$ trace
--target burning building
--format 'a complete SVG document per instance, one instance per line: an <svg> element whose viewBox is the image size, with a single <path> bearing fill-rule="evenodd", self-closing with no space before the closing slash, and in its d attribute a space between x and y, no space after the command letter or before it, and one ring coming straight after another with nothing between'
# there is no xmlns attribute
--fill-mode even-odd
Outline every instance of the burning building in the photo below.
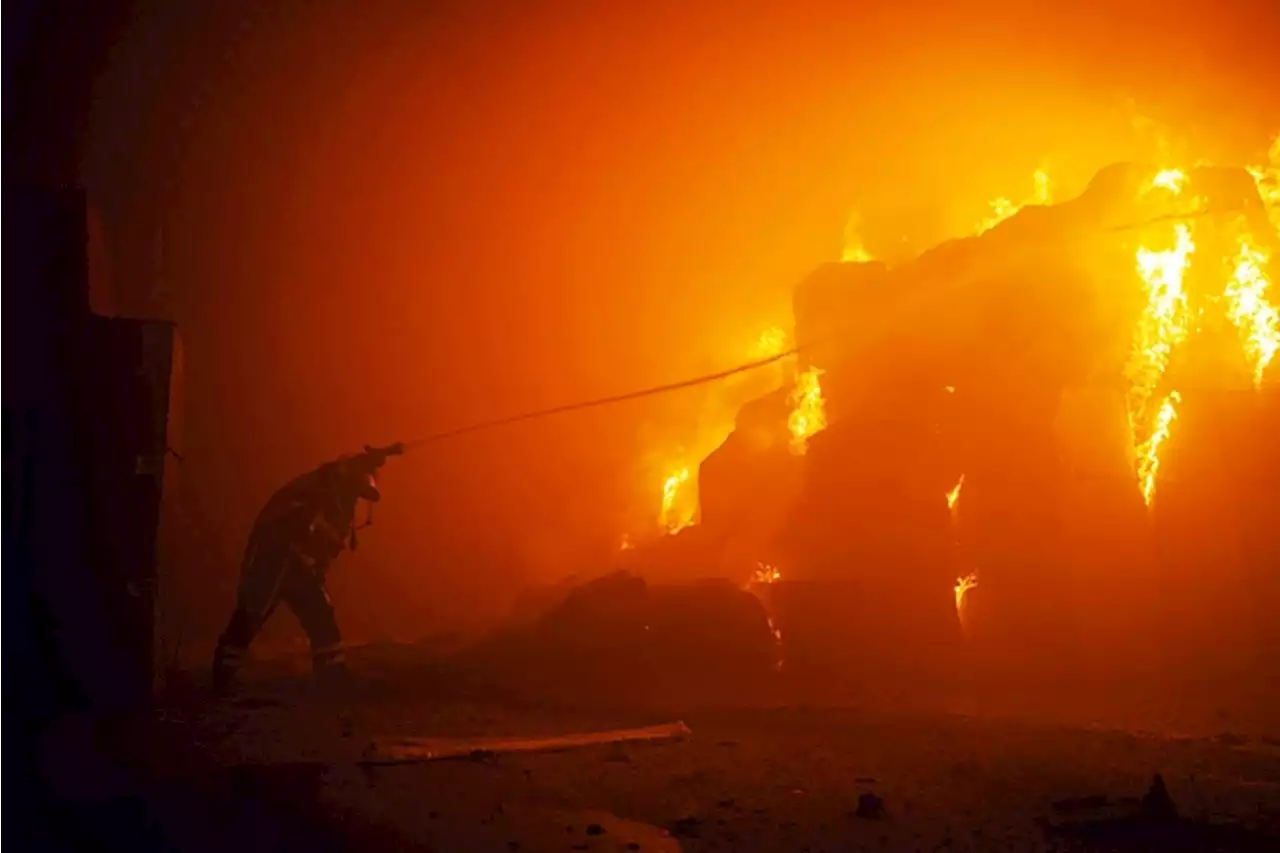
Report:
<svg viewBox="0 0 1280 853"><path fill-rule="evenodd" d="M940 660L952 648L959 610L975 645L1040 661L1087 658L1090 645L1104 657L1153 664L1213 646L1229 632L1235 652L1214 657L1216 665L1277 648L1268 617L1278 603L1269 491L1278 469L1264 437L1277 416L1268 371L1280 345L1280 324L1271 287L1276 275L1275 170L1203 166L1186 170L1119 164L1102 169L1077 198L1050 205L1049 179L1038 173L1035 194L1022 207L1002 200L974 232L893 267L870 259L860 245L806 277L794 290L795 338L803 346L780 388L741 407L732 431L698 468L699 552L745 573L760 562L776 567L772 595L787 641L799 646L906 645ZM837 623L850 635L830 636Z"/></svg>

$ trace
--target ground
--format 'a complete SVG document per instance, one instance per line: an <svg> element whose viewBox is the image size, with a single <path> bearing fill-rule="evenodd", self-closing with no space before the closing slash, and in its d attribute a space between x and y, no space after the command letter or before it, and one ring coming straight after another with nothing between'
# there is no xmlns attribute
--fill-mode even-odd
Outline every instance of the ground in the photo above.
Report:
<svg viewBox="0 0 1280 853"><path fill-rule="evenodd" d="M364 682L345 695L323 696L300 681L276 678L256 685L237 701L215 701L198 697L128 726L116 739L148 754L134 778L152 779L151 803L185 789L204 790L203 801L217 800L213 783L196 783L197 767L246 767L229 787L273 810L302 809L304 822L338 849L420 849L461 853L511 850L714 851L1280 849L1245 831L1280 828L1280 744L1263 706L1204 701L1181 704L1110 701L1091 707L1044 695L1039 702L934 696L910 702L891 696L818 704L782 697L738 707L685 704L669 697L647 703L590 701L552 703L442 685L428 678L396 686L403 674ZM475 754L467 758L369 769L357 765L369 743L395 736L533 735L651 724L682 718L692 733L678 740L589 747L549 753ZM1101 795L1114 800L1142 795L1159 772L1183 815L1235 828L1235 834L1135 838L1108 831L1089 842L1054 831L1055 825L1137 809L1124 805L1065 807L1061 801ZM191 831L186 819L170 816L154 819L171 838ZM240 839L224 816L203 819L226 839ZM238 849L288 849L281 845L226 841ZM158 816L176 814L173 803L147 807ZM279 834L297 833L296 824L284 824ZM241 830L261 842L262 831Z"/></svg>

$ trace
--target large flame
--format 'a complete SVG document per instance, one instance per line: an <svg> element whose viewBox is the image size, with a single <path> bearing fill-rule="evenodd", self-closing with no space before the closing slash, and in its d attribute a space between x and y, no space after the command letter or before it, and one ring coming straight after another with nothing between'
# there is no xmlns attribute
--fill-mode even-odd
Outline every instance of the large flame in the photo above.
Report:
<svg viewBox="0 0 1280 853"><path fill-rule="evenodd" d="M1184 280L1196 245L1190 223L1170 225L1171 248L1156 249L1141 245L1136 252L1136 267L1147 297L1146 307L1135 331L1133 348L1126 372L1131 384L1127 398L1129 421L1134 443L1138 484L1145 502L1150 506L1154 500L1161 448L1169 438L1182 399L1176 390L1164 390L1164 377L1174 350L1189 336L1192 318ZM1237 237L1237 247L1222 294L1226 318L1237 327L1254 386L1260 387L1266 370L1280 348L1280 314L1269 300L1270 283L1267 272L1270 255L1243 226ZM1164 169L1156 174L1143 195L1163 192L1178 197L1186 186L1189 177L1180 169ZM1280 196L1274 164L1270 169L1251 168L1264 201L1270 193ZM1272 161L1280 161L1280 137L1272 147Z"/></svg>
<svg viewBox="0 0 1280 853"><path fill-rule="evenodd" d="M1239 329L1245 354L1251 366L1254 386L1259 387L1266 369L1280 347L1280 321L1275 307L1266 299L1270 284L1266 271L1270 258L1266 250L1254 244L1251 238L1246 234L1240 238L1238 252L1233 263L1232 273L1225 290L1228 317Z"/></svg>
<svg viewBox="0 0 1280 853"><path fill-rule="evenodd" d="M1175 392L1165 393L1156 407L1151 406L1161 388L1173 351L1188 335L1191 321L1184 279L1195 246L1190 224L1178 223L1170 226L1172 247L1156 250L1144 245L1137 248L1135 262L1147 299L1145 307L1136 327L1130 358L1125 371L1131 385L1126 399L1129 424L1135 450L1137 478L1144 500L1150 506L1154 497L1156 475L1159 466L1158 451L1168 436L1178 400ZM1146 192L1163 191L1175 195L1180 194L1187 178L1180 170L1167 169L1157 173Z"/></svg>
<svg viewBox="0 0 1280 853"><path fill-rule="evenodd" d="M788 419L788 425L791 435L791 451L797 455L804 455L807 450L808 439L826 427L825 403L823 399L820 378L824 372L819 368L813 367L797 375L796 387L791 397L793 409Z"/></svg>
<svg viewBox="0 0 1280 853"><path fill-rule="evenodd" d="M1177 390L1169 386L1167 373L1176 350L1192 334L1194 322L1187 291L1187 273L1198 246L1192 220L1158 221L1146 229L1132 259L1146 299L1133 333L1131 349L1124 371L1127 379L1126 407L1135 460L1135 474L1140 493L1149 506L1154 500L1161 455L1177 420L1182 399ZM1220 299L1208 293L1209 305L1221 306L1227 320L1236 325L1255 388L1260 386L1280 347L1280 313L1271 301L1268 271L1271 259L1267 244L1241 227L1233 256L1225 258ZM662 487L658 522L661 530L671 534L696 523L699 508L696 473L700 460L722 443L733 429L733 413L744 400L736 400L704 425L700 420L698 435L677 455L667 457L667 470L659 469ZM809 439L827 426L820 368L811 368L795 375L787 423L792 453L805 455ZM1047 172L1039 168L1033 175L1031 195L1019 204L1002 197L990 201L990 214L976 226L976 234L986 232L1028 205L1052 204L1053 189ZM1269 150L1269 164L1249 167L1272 222L1280 232L1280 139L1278 135ZM1141 191L1142 198L1162 203L1183 199L1191 177L1180 168L1166 168L1156 173ZM872 260L860 237L861 218L855 211L846 223L841 261L853 263ZM762 332L749 350L751 359L763 359L784 352L788 342L784 330L771 326ZM954 515L964 482L963 475L945 497ZM957 581L957 608L967 590L976 584L975 574Z"/></svg>

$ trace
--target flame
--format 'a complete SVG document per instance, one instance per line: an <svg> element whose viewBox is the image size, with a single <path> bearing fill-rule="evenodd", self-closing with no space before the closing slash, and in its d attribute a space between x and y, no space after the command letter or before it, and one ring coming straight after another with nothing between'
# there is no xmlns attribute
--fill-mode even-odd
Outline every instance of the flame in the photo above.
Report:
<svg viewBox="0 0 1280 853"><path fill-rule="evenodd" d="M946 493L946 497L949 510L954 511L957 503L960 496L965 477L963 473L954 487Z"/></svg>
<svg viewBox="0 0 1280 853"><path fill-rule="evenodd" d="M771 326L763 330L752 348L751 353L753 359L761 360L777 356L784 352L787 345L787 334L781 327Z"/></svg>
<svg viewBox="0 0 1280 853"><path fill-rule="evenodd" d="M1280 133L1273 140L1268 153L1269 164L1246 167L1254 180L1263 203L1267 206L1270 220L1274 229L1280 233Z"/></svg>
<svg viewBox="0 0 1280 853"><path fill-rule="evenodd" d="M1241 238L1238 252L1234 260L1232 274L1225 290L1228 318L1239 328L1246 357L1251 364L1254 388L1261 386L1264 372L1280 347L1280 331L1277 327L1280 322L1276 309L1266 298L1270 283L1265 270L1270 259L1268 252L1258 246L1246 235Z"/></svg>
<svg viewBox="0 0 1280 853"><path fill-rule="evenodd" d="M697 427L688 444L673 452L660 454L658 466L647 469L654 482L660 483L660 507L657 514L657 526L663 533L672 534L695 524L700 507L696 472L701 461L723 443L733 430L738 407L750 397L752 384L736 385L732 379L725 381L721 395L709 399L706 414L698 419ZM761 361L783 355L789 345L788 333L781 327L771 325L763 328L746 351L751 361ZM776 378L769 380L780 384L787 370L780 362L775 369L762 369L752 374L758 379L762 373Z"/></svg>
<svg viewBox="0 0 1280 853"><path fill-rule="evenodd" d="M662 492L662 499L659 524L666 532L672 534L692 525L697 509L696 489L689 489L691 480L688 466L678 469L669 475L664 482ZM691 501L688 494L693 491Z"/></svg>
<svg viewBox="0 0 1280 853"><path fill-rule="evenodd" d="M1149 187L1150 191L1158 188L1167 190L1176 195L1181 193L1187 179L1185 172L1175 168L1161 170L1156 174Z"/></svg>
<svg viewBox="0 0 1280 853"><path fill-rule="evenodd" d="M782 645L783 635L774 618L771 596L765 594L758 587L775 583L781 579L781 573L774 565L758 560L752 579L744 586L745 590L753 594L765 609L767 626L773 638L778 655L774 663L775 669L779 669L783 666Z"/></svg>
<svg viewBox="0 0 1280 853"><path fill-rule="evenodd" d="M1157 454L1173 416L1171 402L1177 403L1176 394L1168 395L1152 415L1150 404L1160 385L1175 347L1187 337L1190 321L1184 277L1195 246L1189 225L1181 223L1173 226L1174 248L1156 251L1141 245L1136 251L1136 266L1147 296L1147 304L1136 328L1131 355L1125 371L1131 385L1126 400L1130 429L1134 439L1138 477L1145 501L1150 506L1154 493L1155 472L1158 468ZM1179 193L1182 184L1166 171L1159 174L1152 184Z"/></svg>
<svg viewBox="0 0 1280 853"><path fill-rule="evenodd" d="M989 202L992 213L979 223L976 229L977 234L985 233L1012 216L1020 209L1021 205L1016 205L1008 199L1003 197L998 197Z"/></svg>
<svg viewBox="0 0 1280 853"><path fill-rule="evenodd" d="M874 259L861 245L855 244L853 245L846 245L841 256L841 262L848 263L867 263Z"/></svg>
<svg viewBox="0 0 1280 853"><path fill-rule="evenodd" d="M870 262L873 258L864 247L860 236L861 216L855 212L850 215L844 230L844 244L841 256L841 263L863 263Z"/></svg>
<svg viewBox="0 0 1280 853"><path fill-rule="evenodd" d="M971 573L963 577L957 578L956 584L954 590L956 612L960 616L963 606L965 597L969 590L972 589L978 585L978 578L976 573Z"/></svg>
<svg viewBox="0 0 1280 853"><path fill-rule="evenodd" d="M1176 405L1181 402L1180 395L1175 390L1165 398L1157 413L1151 435L1137 450L1138 460L1137 468L1140 487L1145 503L1150 507L1154 497L1156 478L1160 463L1158 452L1160 447L1169 436L1172 423L1177 418Z"/></svg>
<svg viewBox="0 0 1280 853"><path fill-rule="evenodd" d="M781 579L781 573L776 567L764 562L758 562L757 567L754 573L752 583L755 584L770 584L776 582Z"/></svg>
<svg viewBox="0 0 1280 853"><path fill-rule="evenodd" d="M792 435L791 450L795 455L805 455L808 439L826 427L825 405L822 395L820 379L824 372L819 368L813 367L797 376L795 390L791 397L793 409L788 419L788 427Z"/></svg>
<svg viewBox="0 0 1280 853"><path fill-rule="evenodd" d="M979 222L975 230L976 235L985 233L1014 215L1026 205L1045 205L1051 203L1052 197L1051 181L1046 171L1038 168L1033 175L1033 192L1031 197L1020 203L1015 203L1004 197L995 198L988 203L992 213Z"/></svg>

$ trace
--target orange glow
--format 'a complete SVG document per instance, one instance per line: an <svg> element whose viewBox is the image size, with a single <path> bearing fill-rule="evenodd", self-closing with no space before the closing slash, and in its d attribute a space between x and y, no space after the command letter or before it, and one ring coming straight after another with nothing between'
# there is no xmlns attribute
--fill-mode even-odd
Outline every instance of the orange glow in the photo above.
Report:
<svg viewBox="0 0 1280 853"><path fill-rule="evenodd" d="M1267 299L1270 282L1266 272L1270 257L1266 250L1259 247L1246 235L1240 239L1238 252L1234 260L1233 270L1225 291L1228 317L1239 329L1246 356L1251 366L1254 386L1260 387L1264 372L1280 347L1280 332L1276 308Z"/></svg>
<svg viewBox="0 0 1280 853"><path fill-rule="evenodd" d="M956 614L963 630L967 633L969 629L966 601L967 593L978 585L978 579L976 571L957 579L954 589L954 597Z"/></svg>
<svg viewBox="0 0 1280 853"><path fill-rule="evenodd" d="M668 476L663 484L661 508L659 518L659 524L664 531L673 534L693 524L698 507L697 500L696 486L690 487L690 472L688 467L681 467Z"/></svg>
<svg viewBox="0 0 1280 853"><path fill-rule="evenodd" d="M1172 424L1177 416L1176 407L1181 401L1180 395L1175 390L1164 399L1156 414L1155 422L1149 437L1137 448L1138 462L1138 475L1141 492L1144 500L1149 506L1153 503L1156 480L1160 463L1158 452L1161 446L1169 436Z"/></svg>
<svg viewBox="0 0 1280 853"><path fill-rule="evenodd" d="M954 487L948 491L946 496L947 500L948 508L954 512L965 480L963 473Z"/></svg>
<svg viewBox="0 0 1280 853"><path fill-rule="evenodd" d="M1154 250L1142 245L1136 250L1136 266L1147 297L1147 304L1137 326L1126 374L1130 382L1127 403L1130 428L1134 443L1138 481L1145 501L1150 506L1154 495L1155 476L1159 466L1157 454L1167 436L1177 398L1167 394L1153 410L1151 404L1160 387L1174 349L1187 337L1191 320L1183 279L1195 248L1190 224L1179 223L1171 227L1173 248ZM1150 188L1163 188L1175 194L1181 191L1182 181L1172 170L1158 173Z"/></svg>
<svg viewBox="0 0 1280 853"><path fill-rule="evenodd" d="M1275 231L1280 234L1280 133L1273 140L1268 153L1268 164L1247 167L1249 172L1253 178L1263 203L1267 205L1269 218Z"/></svg>
<svg viewBox="0 0 1280 853"><path fill-rule="evenodd" d="M770 380L765 367L761 372L766 382L754 393L747 393L731 379L707 397L703 414L694 424L690 442L677 450L658 454L662 467L654 466L649 475L659 470L661 487L657 524L661 533L674 534L697 523L700 506L697 478L697 471L702 461L725 441L733 430L738 407L759 392L771 390L768 386L780 381L783 367L779 363L777 370L778 379ZM781 326L771 325L762 329L745 352L745 358L752 360L766 359L784 353L789 343L787 334Z"/></svg>
<svg viewBox="0 0 1280 853"><path fill-rule="evenodd" d="M776 567L764 562L759 562L753 576L752 583L757 584L770 584L776 582L781 579L781 573Z"/></svg>
<svg viewBox="0 0 1280 853"><path fill-rule="evenodd" d="M791 449L795 455L804 455L807 451L808 439L826 427L825 403L822 396L820 378L824 371L815 367L803 372L797 377L795 390L791 398L793 409L788 420L788 426L792 436Z"/></svg>
<svg viewBox="0 0 1280 853"><path fill-rule="evenodd" d="M982 234L1014 215L1026 205L1046 205L1051 203L1052 199L1051 183L1048 174L1042 169L1037 169L1033 175L1033 191L1031 196L1023 202L1016 204L1004 197L995 198L989 202L991 213L978 223L975 234Z"/></svg>
<svg viewBox="0 0 1280 853"><path fill-rule="evenodd" d="M415 4L351 4L237 30L229 56L212 39L231 22L182 20L183 88L205 92L198 104L169 97L174 75L132 73L151 60L151 26L132 26L96 89L83 178L114 250L124 315L173 318L189 338L187 491L214 511L215 539L240 541L265 500L285 479L338 452L676 381L752 361L782 338L794 345L795 286L825 260L866 292L813 322L815 340L848 318L878 355L914 338L922 350L861 365L862 339L833 344L814 383L829 436L795 441L795 366L786 362L706 386L466 435L388 465L378 524L336 573L335 602L354 639L367 629L418 637L500 609L519 584L599 571L610 558L641 566L651 544L671 545L673 573L722 532L697 529L769 515L742 538L764 538L794 522L773 508L794 490L825 520L821 479L805 478L862 403L864 370L878 389L899 386L917 418L917 392L958 384L941 429L963 424L967 465L922 474L925 502L946 495L967 466L964 524L981 522L982 461L1016 457L1016 440L978 350L1015 383L1035 384L1001 340L973 340L988 320L973 295L1008 283L1031 307L1097 305L1103 318L1080 317L1078 338L1018 328L1019 307L997 310L1058 380L1060 352L1081 383L1110 384L1129 353L1141 307L1134 249L1172 249L1171 221L1145 233L1097 231L1129 219L1124 198L1056 217L1030 205L1076 198L1109 163L1184 167L1188 201L1201 181L1191 163L1255 164L1254 177L1280 217L1280 141L1268 152L1280 103L1259 3L1162 9L1137 4L1062 4L1046 13L1027 4L890 4L870 14L830 1L726 14L714 4L642 4L467 4L463 14L399 14ZM1278 295L1246 274L1215 304L1243 259L1232 242L1218 255L1220 217L1194 219L1190 310L1219 311L1216 340L1252 347L1247 366L1234 348L1237 373L1269 386L1278 378L1265 333ZM1161 489L1203 403L1188 383L1173 382L1178 351L1126 435L1089 440L1120 457L1151 436L1170 391L1183 395L1159 448ZM730 434L742 404L767 394L767 379L778 389L768 458L753 459L756 434L724 456L726 515L712 513L712 465L698 467ZM218 559L219 572L179 572L195 632L208 602L225 599L236 561ZM729 566L740 583L763 557L788 568L780 589L819 570L770 540ZM910 261L985 222L998 195L1001 216L1028 205L987 237L939 252L909 293ZM1038 293L1079 260L1083 278L1105 266L1086 303ZM165 214L164 300L137 277L156 260L144 219ZM1192 136L1158 155L1130 122L1139 110ZM978 559L942 574L934 592L968 568L987 576L974 612L1001 581L995 564ZM1261 231L1251 234L1275 285L1280 246ZM1113 460L1134 505L1141 489L1133 456ZM1124 401L1096 416L1122 434L1127 424ZM847 496L851 512L884 497L871 485ZM853 441L832 449L830 465L858 457Z"/></svg>
<svg viewBox="0 0 1280 853"><path fill-rule="evenodd" d="M1156 174L1151 183L1150 189L1164 189L1176 194L1180 194L1187 180L1186 173L1179 169L1164 169Z"/></svg>
<svg viewBox="0 0 1280 853"><path fill-rule="evenodd" d="M853 213L846 224L844 235L844 244L841 257L841 261L845 263L865 263L874 259L864 247L860 234L861 217L857 213Z"/></svg>
<svg viewBox="0 0 1280 853"><path fill-rule="evenodd" d="M781 327L771 326L762 331L751 351L751 358L756 359L764 359L779 355L784 351L787 345L787 334Z"/></svg>
<svg viewBox="0 0 1280 853"><path fill-rule="evenodd" d="M1194 318L1189 308L1185 277L1197 248L1191 223L1180 223L1160 229L1164 236L1151 238L1172 247L1156 249L1150 244L1138 246L1134 260L1147 297L1146 307L1138 322L1126 374L1131 384L1127 398L1130 427L1134 444L1136 473L1144 501L1151 506L1155 493L1160 450L1169 438L1182 399L1176 390L1163 391L1163 381L1173 353L1189 336ZM1268 253L1242 226L1236 239L1236 254L1225 264L1229 270L1222 293L1226 318L1237 327L1254 386L1258 388L1280 345L1280 315L1269 300ZM1143 195L1162 193L1169 197L1180 197L1189 180L1186 172L1170 167L1155 174ZM1264 169L1253 170L1261 194L1270 190Z"/></svg>

